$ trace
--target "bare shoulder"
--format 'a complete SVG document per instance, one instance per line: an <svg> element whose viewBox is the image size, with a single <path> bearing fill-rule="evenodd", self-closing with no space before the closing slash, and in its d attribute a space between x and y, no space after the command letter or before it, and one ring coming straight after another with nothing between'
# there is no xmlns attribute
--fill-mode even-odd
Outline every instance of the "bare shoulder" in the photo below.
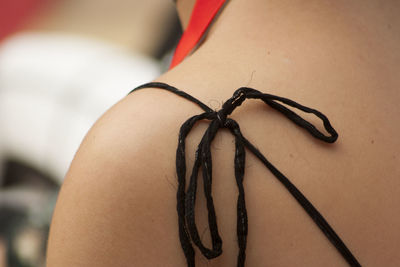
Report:
<svg viewBox="0 0 400 267"><path fill-rule="evenodd" d="M152 88L137 91L126 97L103 115L87 134L71 165L62 188L52 222L48 252L48 266L185 266L185 259L180 246L177 222L176 199L175 154L179 129L182 123L191 116L203 112L198 106L167 91ZM257 104L245 104L231 116L240 123L243 133L275 164L310 200L329 222L363 264L375 265L383 261L385 266L397 266L398 217L392 214L398 202L398 165L397 144L386 142L398 129L374 133L371 126L341 114L327 102L323 107L335 118L333 122L341 137L339 143L329 148L313 140L278 114L268 112ZM252 154L247 153L245 185L249 227L246 264L250 266L263 266L267 263L274 266L347 266L344 261L308 216L274 177ZM236 215L237 191L233 168L233 139L223 132L217 135L213 144L213 195L224 251L221 256L208 263L196 252L196 266L234 266L237 258ZM207 232L207 216L204 196L198 192L196 204L196 221L202 234ZM206 124L199 123L190 134L187 144L187 165L191 166L195 148ZM226 92L192 90L191 95L200 94L203 102L208 104L207 94L224 99ZM370 117L371 122L381 125L378 114ZM210 244L208 234L203 234L205 243ZM359 137L358 127L367 137ZM386 177L384 182L375 178L382 175ZM375 146L368 138L374 134ZM198 188L203 188L200 178Z"/></svg>
<svg viewBox="0 0 400 267"><path fill-rule="evenodd" d="M174 160L179 127L189 114L201 111L198 107L168 92L157 89L145 89L131 94L112 107L96 122L83 141L70 167L61 190L53 218L48 246L47 267L77 266L184 266L184 258L180 248L176 218L176 184Z"/></svg>

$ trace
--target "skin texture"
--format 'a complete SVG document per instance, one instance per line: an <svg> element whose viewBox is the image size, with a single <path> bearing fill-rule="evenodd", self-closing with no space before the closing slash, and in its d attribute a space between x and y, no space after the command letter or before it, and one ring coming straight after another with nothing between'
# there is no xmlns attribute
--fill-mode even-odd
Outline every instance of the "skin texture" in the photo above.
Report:
<svg viewBox="0 0 400 267"><path fill-rule="evenodd" d="M243 134L258 147L265 156L295 184L326 218L363 266L399 266L400 217L396 211L400 202L400 155L399 126L400 76L400 22L398 18L400 7L398 1L296 1L234 0L227 6L201 47L181 64L157 79L176 86L216 109L240 86L249 86L264 92L284 96L321 111L328 117L339 134L337 143L330 145L319 142L279 114L257 101L248 100L230 116L240 123ZM127 96L104 114L86 136L68 171L53 218L48 248L47 266L185 266L185 260L179 244L176 209L175 152L179 128L186 119L202 111L194 104L171 93L157 89L144 89ZM248 153L244 182L249 223L246 266L256 267L273 266L348 266L308 216L264 166ZM234 138L226 131L220 131L213 143L213 194L224 253L219 258L208 262L196 251L196 266L235 266L237 253L236 228L236 203L237 191L233 174ZM195 148L208 124L204 122L196 126L187 139L187 166L192 166ZM207 217L200 179L196 207L196 219L200 231L205 230ZM322 125L315 117L303 115L321 129ZM207 245L211 243L206 230L203 237Z"/></svg>

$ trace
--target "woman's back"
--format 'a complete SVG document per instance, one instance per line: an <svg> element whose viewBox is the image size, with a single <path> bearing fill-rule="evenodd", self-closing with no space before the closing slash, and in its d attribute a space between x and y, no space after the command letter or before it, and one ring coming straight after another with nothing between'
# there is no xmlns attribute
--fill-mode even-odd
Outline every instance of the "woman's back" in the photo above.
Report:
<svg viewBox="0 0 400 267"><path fill-rule="evenodd" d="M396 212L400 197L400 142L397 137L400 132L398 103L400 99L400 51L400 21L394 16L400 12L400 6L379 6L371 1L358 8L346 2L309 3L305 6L285 5L283 1L268 1L268 19L257 17L259 6L243 1L232 1L221 16L204 44L180 65L157 79L174 86L197 98L212 108L219 109L238 87L249 86L262 92L283 96L325 113L339 134L338 142L331 144L322 143L259 100L247 100L229 116L239 123L243 134L282 172L295 184L323 215L363 266L399 266L400 262L397 250L400 244L400 217ZM192 103L171 93L157 89L143 89L131 94L104 115L87 136L71 167L55 214L50 241L50 262L63 266L62 258L77 258L90 263L94 259L117 266L186 266L179 242L176 209L176 186L175 153L180 125L188 118L203 111ZM295 200L268 170L252 154L247 153L244 183L249 226L245 266L347 266L345 261ZM234 139L228 131L222 129L212 143L213 175L213 195L220 232L223 242L223 255L209 262L196 250L196 266L235 266L237 257L236 222L237 189L233 169ZM196 219L203 241L210 246L206 208L201 179L199 181L196 208ZM191 171L196 147L208 124L204 122L195 127L187 139L187 167ZM84 210L73 211L74 200L90 195ZM103 234L90 236L89 241L76 240L88 230ZM322 130L320 121L310 115L301 114ZM251 28L258 20L263 21L263 28ZM255 16L241 16L238 10L245 10ZM66 226L74 231L67 236L62 233ZM94 251L90 239L100 246ZM95 189L81 189L94 184ZM105 160L97 155L107 154ZM65 239L76 245L72 248ZM83 193L74 193L78 187Z"/></svg>
<svg viewBox="0 0 400 267"><path fill-rule="evenodd" d="M393 16L400 8L366 5L356 14L350 6L317 5L299 13L287 7L284 11L292 16L290 20L274 21L276 13L272 12L271 25L265 25L262 33L249 29L247 33L247 39L235 41L227 29L234 23L228 6L226 12L226 20L218 25L208 41L193 56L159 80L171 83L217 109L222 101L227 99L238 86L248 86L264 92L286 97L321 111L326 114L339 134L338 142L330 146L316 140L277 112L265 106L261 101L248 100L230 116L237 119L245 136L257 146L311 201L326 218L364 266L395 266L400 264L396 249L400 244L400 235L397 229L400 225L400 218L395 211L400 199L400 142L396 137L400 132L400 123L396 120L400 115L398 104L400 97L400 53L396 47L400 47L400 23ZM249 214L249 231L247 259L248 266L261 266L263 262L276 266L326 266L328 262L337 267L342 260L312 221L284 188L254 156L249 154L245 177L246 200ZM221 226L231 222L228 230L232 241L235 235L235 198L237 193L233 173L233 137L216 138L214 155L215 173L213 192L216 204L229 187L232 191L226 204L220 199L220 211L229 206L231 214L226 220L220 216ZM262 49L258 49L256 42L252 42L253 38L263 39L260 35L264 37ZM323 128L316 117L306 116L315 124ZM233 41L222 42L222 36ZM255 258L259 264L250 264ZM228 257L235 260L234 253ZM237 246L233 241L233 252Z"/></svg>

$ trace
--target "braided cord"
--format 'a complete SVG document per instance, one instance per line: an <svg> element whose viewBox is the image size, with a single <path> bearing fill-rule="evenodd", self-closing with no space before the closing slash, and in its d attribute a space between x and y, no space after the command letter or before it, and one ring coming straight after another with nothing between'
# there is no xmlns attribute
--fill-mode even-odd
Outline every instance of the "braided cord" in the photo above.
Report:
<svg viewBox="0 0 400 267"><path fill-rule="evenodd" d="M237 232L239 251L237 262L237 267L244 267L245 263L248 228L248 222L243 182L245 167L245 147L254 154L285 187L303 208L347 262L349 266L356 267L361 265L333 229L324 218L305 196L298 190L296 186L271 163L265 157L252 143L243 136L236 121L227 117L239 106L247 99L259 99L285 116L290 120L310 133L314 137L329 144L337 141L338 135L326 116L317 110L299 104L292 100L274 95L262 93L252 88L242 87L236 90L231 98L227 100L219 111L214 111L197 99L174 87L164 83L153 82L145 84L134 89L130 92L145 88L158 88L167 90L193 102L206 112L194 116L185 121L180 129L176 157L176 168L178 181L177 200L177 206L180 242L187 261L187 267L195 267L195 254L192 242L196 245L204 256L209 259L215 258L222 254L222 240L219 234L212 193L212 171L211 144L216 134L220 128L228 128L235 138L235 155L234 160L235 178L238 186L237 215ZM208 213L208 221L212 243L212 248L207 248L201 240L195 221L195 207L198 173L201 168ZM185 193L186 173L185 140L190 131L197 122L206 119L211 121L197 148L187 191ZM329 135L323 134L312 124L304 119L296 113L281 104L282 103L307 113L312 113L322 120L324 127Z"/></svg>

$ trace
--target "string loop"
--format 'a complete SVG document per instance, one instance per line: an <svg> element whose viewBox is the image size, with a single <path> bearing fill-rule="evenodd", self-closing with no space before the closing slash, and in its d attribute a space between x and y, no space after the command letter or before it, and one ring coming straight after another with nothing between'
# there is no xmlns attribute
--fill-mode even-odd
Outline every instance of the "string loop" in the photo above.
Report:
<svg viewBox="0 0 400 267"><path fill-rule="evenodd" d="M195 267L195 254L192 242L196 245L204 256L209 259L215 258L222 254L222 240L219 234L216 215L212 195L212 168L211 143L220 128L228 128L235 138L235 150L234 163L235 177L238 188L237 213L237 234L239 251L237 261L237 267L245 267L245 254L248 230L248 222L243 183L245 168L245 148L255 155L285 187L308 214L316 224L347 262L351 266L357 267L361 265L333 229L324 218L305 196L301 193L293 183L270 162L266 158L253 144L242 135L239 125L236 121L227 117L247 99L259 99L311 134L315 138L331 144L337 140L338 135L326 116L317 110L304 106L289 99L269 94L262 93L252 88L242 87L235 91L232 97L225 102L220 111L215 111L195 98L176 88L164 83L147 83L131 91L146 88L158 88L168 90L193 102L202 108L205 112L190 118L182 124L179 134L176 156L176 168L178 181L177 200L177 207L180 242L187 262L188 267ZM203 189L206 198L208 215L208 224L213 248L207 248L201 240L195 221L195 205L198 175L201 167L204 188ZM187 191L185 193L186 176L185 140L190 131L197 122L204 119L211 120L197 148L194 162ZM325 129L330 135L323 134L316 127L283 104L287 105L307 113L312 113L322 120Z"/></svg>

